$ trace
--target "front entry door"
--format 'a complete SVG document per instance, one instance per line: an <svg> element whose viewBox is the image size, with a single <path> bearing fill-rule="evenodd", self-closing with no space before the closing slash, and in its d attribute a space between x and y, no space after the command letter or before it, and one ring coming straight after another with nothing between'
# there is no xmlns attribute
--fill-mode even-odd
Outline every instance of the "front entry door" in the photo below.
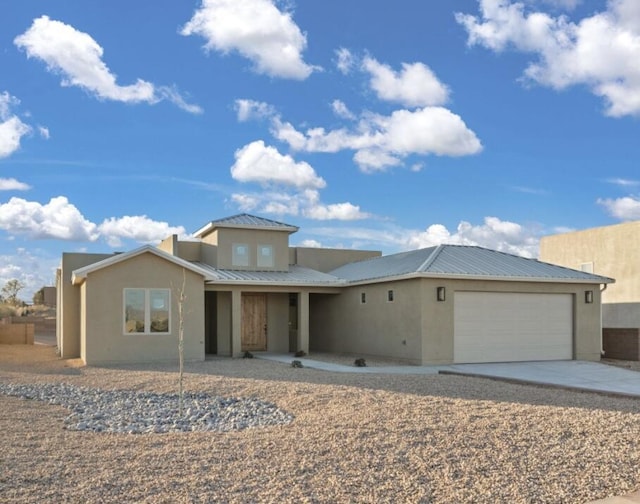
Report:
<svg viewBox="0 0 640 504"><path fill-rule="evenodd" d="M267 351L267 309L266 294L254 293L249 294L242 294L242 320L241 325L242 329L241 340L241 351Z"/></svg>

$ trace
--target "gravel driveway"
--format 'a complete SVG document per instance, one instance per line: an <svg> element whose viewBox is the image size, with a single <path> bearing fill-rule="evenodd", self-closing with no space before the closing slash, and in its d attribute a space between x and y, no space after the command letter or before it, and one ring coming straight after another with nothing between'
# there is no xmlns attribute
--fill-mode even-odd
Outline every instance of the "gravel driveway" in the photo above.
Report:
<svg viewBox="0 0 640 504"><path fill-rule="evenodd" d="M428 375L335 374L255 359L215 359L186 366L185 387L189 393L205 393L215 397L256 399L269 403L293 418L292 422L225 431L143 434L97 433L64 428L70 411L59 405L0 395L0 500L13 503L52 502L136 502L159 503L224 502L287 502L582 503L607 496L625 494L640 488L640 401L457 376ZM175 394L177 390L177 365L102 367L82 367L75 361L58 361L51 346L0 346L0 385L49 383L114 391Z"/></svg>

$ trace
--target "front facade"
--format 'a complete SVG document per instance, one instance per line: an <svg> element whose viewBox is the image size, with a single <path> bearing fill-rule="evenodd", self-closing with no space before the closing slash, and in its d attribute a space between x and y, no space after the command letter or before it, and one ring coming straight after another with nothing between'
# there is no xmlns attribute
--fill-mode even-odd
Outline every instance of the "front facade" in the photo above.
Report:
<svg viewBox="0 0 640 504"><path fill-rule="evenodd" d="M602 293L602 306L603 328L640 328L640 246L640 220L614 225L543 237L540 244L540 259L547 262L615 278L617 283L607 286Z"/></svg>
<svg viewBox="0 0 640 504"><path fill-rule="evenodd" d="M182 318L185 360L202 360L208 354L238 357L247 352L267 351L276 353L320 351L391 357L418 364L565 359L599 360L601 350L600 327L600 290L612 279L480 248L448 245L385 256L376 251L289 247L289 238L298 228L263 218L243 214L207 223L188 242L172 235L156 247L147 246L122 254L64 254L58 277L58 345L62 358L80 357L88 364L169 360L178 358L177 339Z"/></svg>

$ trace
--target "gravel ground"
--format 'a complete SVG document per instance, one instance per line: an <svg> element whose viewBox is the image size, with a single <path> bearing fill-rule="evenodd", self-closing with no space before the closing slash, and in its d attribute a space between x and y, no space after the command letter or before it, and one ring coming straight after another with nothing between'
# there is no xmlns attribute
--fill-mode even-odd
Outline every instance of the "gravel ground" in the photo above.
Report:
<svg viewBox="0 0 640 504"><path fill-rule="evenodd" d="M226 431L126 434L65 429L65 419L73 412L59 405L0 394L0 501L9 503L64 502L127 503L271 502L580 503L640 489L640 400L512 384L483 379L443 375L415 376L331 373L256 359L220 359L186 365L185 388L189 393L260 400L293 417L290 423ZM176 394L177 388L177 364L83 368L78 361L57 360L53 347L0 345L0 384L59 384L122 393Z"/></svg>

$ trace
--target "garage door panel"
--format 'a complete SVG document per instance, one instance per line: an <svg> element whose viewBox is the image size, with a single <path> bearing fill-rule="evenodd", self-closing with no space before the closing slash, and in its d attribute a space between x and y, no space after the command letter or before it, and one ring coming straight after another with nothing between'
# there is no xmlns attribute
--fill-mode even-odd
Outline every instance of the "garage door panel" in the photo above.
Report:
<svg viewBox="0 0 640 504"><path fill-rule="evenodd" d="M569 294L545 294L470 292L456 292L454 302L455 315L454 334L454 362L488 362L572 359L573 323L573 296Z"/></svg>

